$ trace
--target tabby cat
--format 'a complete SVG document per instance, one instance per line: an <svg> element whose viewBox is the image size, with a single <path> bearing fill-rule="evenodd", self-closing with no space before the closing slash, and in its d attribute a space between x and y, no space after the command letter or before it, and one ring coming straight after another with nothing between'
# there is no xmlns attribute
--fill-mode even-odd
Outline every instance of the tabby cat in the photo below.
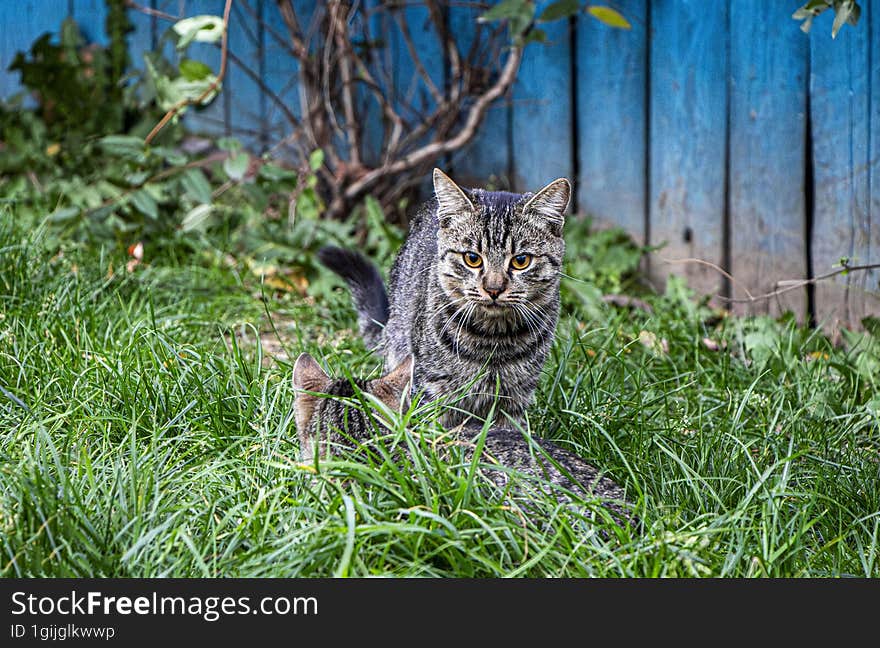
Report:
<svg viewBox="0 0 880 648"><path fill-rule="evenodd" d="M394 411L405 404L412 375L412 357L407 357L392 371L374 380L330 378L312 357L304 353L297 359L293 374L293 385L297 392L294 408L302 459L307 462L313 461L316 453L322 458L330 457L332 449L352 449L375 438L375 432L371 422L363 411L347 402L359 391L373 395ZM531 479L517 481L515 491L522 493L526 485L545 491L552 488L561 504L570 501L566 491L590 498L598 498L619 523L636 522L622 488L576 455L546 440L526 438L518 429L494 426L487 431L480 459L489 479L502 488L507 486L513 470ZM452 442L466 447L465 459L470 461L483 429L479 426L466 425L455 428Z"/></svg>
<svg viewBox="0 0 880 648"><path fill-rule="evenodd" d="M356 252L333 247L321 249L319 256L323 264L340 275L351 289L364 339L384 357L386 369L395 367L412 354L415 364L414 387L431 400L442 395L462 394L443 420L447 426L459 423L474 415L485 419L498 397L498 409L521 421L531 401L553 338L559 311L559 281L565 247L561 231L572 188L566 178L555 180L533 195L461 188L437 168L433 175L435 197L423 205L414 219L409 234L392 267L388 295L376 268Z"/></svg>

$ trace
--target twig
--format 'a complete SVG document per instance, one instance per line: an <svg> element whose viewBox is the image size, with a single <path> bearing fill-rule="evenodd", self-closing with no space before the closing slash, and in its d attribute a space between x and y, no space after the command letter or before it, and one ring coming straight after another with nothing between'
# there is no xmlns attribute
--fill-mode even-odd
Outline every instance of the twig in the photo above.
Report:
<svg viewBox="0 0 880 648"><path fill-rule="evenodd" d="M633 297L621 294L605 294L602 298L603 302L622 307L630 307L645 311L650 314L653 313L653 307L643 300Z"/></svg>
<svg viewBox="0 0 880 648"><path fill-rule="evenodd" d="M832 278L838 275L850 272L871 270L880 268L880 263L865 264L852 266L847 260L843 260L841 267L824 274L807 279L799 280L779 280L775 282L776 286L786 286L757 296L753 295L731 275L715 264L701 259L691 258L672 260L660 259L666 263L693 263L707 266L717 271L743 290L746 294L747 298L733 298L720 295L714 296L729 303L753 303L766 300L802 287Z"/></svg>
<svg viewBox="0 0 880 648"><path fill-rule="evenodd" d="M504 67L495 84L475 101L468 113L465 123L456 135L448 140L432 142L394 162L372 170L348 187L343 196L348 200L354 200L381 178L387 175L399 173L413 168L422 163L458 149L471 140L491 103L504 94L514 81L522 58L522 47L517 46L512 48Z"/></svg>
<svg viewBox="0 0 880 648"><path fill-rule="evenodd" d="M411 36L408 26L405 19L398 12L394 12L394 17L403 36L410 57L416 70L426 85L435 102L439 104L443 102L443 97L424 67Z"/></svg>
<svg viewBox="0 0 880 648"><path fill-rule="evenodd" d="M748 295L748 299L745 301L754 301L755 299L747 288L738 282L733 276L717 265L711 262L702 259L694 258L684 258L671 260L667 259L660 259L662 262L670 264L685 264L690 263L702 265L709 267L715 270L731 281L731 283L740 288Z"/></svg>
<svg viewBox="0 0 880 648"><path fill-rule="evenodd" d="M120 201L149 184L177 174L189 169L196 168L205 167L228 158L229 154L225 152L218 152L207 156L201 159L192 161L180 166L175 166L167 168L140 182L127 188L118 196L107 198L97 207L87 209L84 213L88 215L98 210Z"/></svg>
<svg viewBox="0 0 880 648"><path fill-rule="evenodd" d="M145 6L131 0L125 0L126 7L147 15L174 22L181 20L181 17L175 16L162 11Z"/></svg>
<svg viewBox="0 0 880 648"><path fill-rule="evenodd" d="M842 267L821 275L807 279L801 280L781 280L776 282L776 285L784 284L787 286L768 293L747 299L741 298L733 298L719 297L731 303L750 303L771 298L799 288L849 272L870 270L880 268L880 263L867 264L852 266L844 261Z"/></svg>
<svg viewBox="0 0 880 648"><path fill-rule="evenodd" d="M145 138L145 143L149 145L152 141L171 119L175 117L182 109L189 105L196 104L200 104L213 92L217 89L225 76L227 64L229 15L231 10L232 0L226 0L223 17L223 32L221 42L221 61L219 73L216 78L208 87L205 91L194 100L190 98L182 100L173 106L154 127Z"/></svg>

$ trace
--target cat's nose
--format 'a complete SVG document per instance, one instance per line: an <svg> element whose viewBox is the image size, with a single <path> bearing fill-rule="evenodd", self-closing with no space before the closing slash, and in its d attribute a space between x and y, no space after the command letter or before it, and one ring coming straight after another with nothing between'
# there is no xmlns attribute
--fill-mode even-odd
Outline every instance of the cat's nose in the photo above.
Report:
<svg viewBox="0 0 880 648"><path fill-rule="evenodd" d="M483 280L483 289L494 302L506 288L506 282L503 276L499 273L492 273Z"/></svg>

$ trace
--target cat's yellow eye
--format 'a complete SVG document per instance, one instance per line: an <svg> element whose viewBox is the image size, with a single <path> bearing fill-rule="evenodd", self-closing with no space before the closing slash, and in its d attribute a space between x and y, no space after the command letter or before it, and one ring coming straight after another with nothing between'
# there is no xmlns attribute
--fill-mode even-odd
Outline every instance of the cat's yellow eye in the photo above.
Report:
<svg viewBox="0 0 880 648"><path fill-rule="evenodd" d="M511 258L510 265L513 269L518 270L524 270L531 264L532 260L532 255L526 254L520 254Z"/></svg>
<svg viewBox="0 0 880 648"><path fill-rule="evenodd" d="M466 252L462 255L465 263L468 267L475 268L479 268L483 262L481 257L478 253L474 252Z"/></svg>

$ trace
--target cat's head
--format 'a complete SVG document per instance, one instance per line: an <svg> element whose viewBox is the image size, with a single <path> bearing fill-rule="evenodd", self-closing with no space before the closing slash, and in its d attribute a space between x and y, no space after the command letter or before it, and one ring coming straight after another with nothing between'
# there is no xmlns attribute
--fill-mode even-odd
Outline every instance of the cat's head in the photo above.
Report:
<svg viewBox="0 0 880 648"><path fill-rule="evenodd" d="M463 190L439 169L435 169L433 176L434 189L437 202L439 227L438 236L439 282L447 296L461 306L470 305L474 311L489 316L507 316L530 308L529 304L541 307L556 292L564 254L563 224L571 193L571 184L564 178L557 179L536 193L517 194L476 190Z"/></svg>
<svg viewBox="0 0 880 648"><path fill-rule="evenodd" d="M408 357L393 370L376 379L335 379L330 377L308 353L301 353L294 366L292 382L296 393L294 404L295 418L302 458L306 462L312 461L316 451L323 457L327 456L330 446L343 446L352 447L372 436L374 429L372 422L360 407L353 406L352 399L358 398L358 392L374 396L392 410L396 410L406 403L412 381L412 358Z"/></svg>

